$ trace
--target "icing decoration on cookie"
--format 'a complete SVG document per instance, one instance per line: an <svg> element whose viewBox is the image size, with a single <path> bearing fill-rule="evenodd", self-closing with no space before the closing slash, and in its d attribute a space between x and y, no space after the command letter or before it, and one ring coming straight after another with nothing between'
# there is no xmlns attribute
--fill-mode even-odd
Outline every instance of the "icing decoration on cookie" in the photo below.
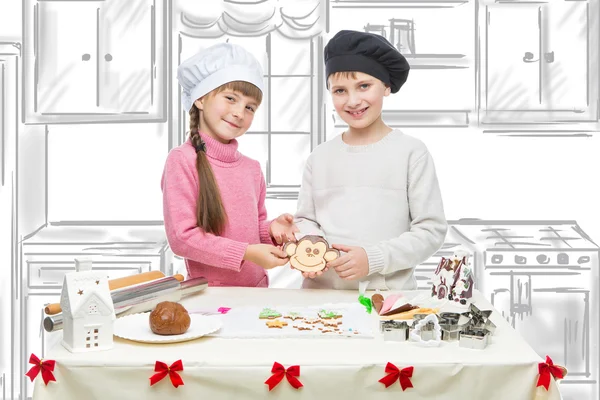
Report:
<svg viewBox="0 0 600 400"><path fill-rule="evenodd" d="M289 312L283 317L285 318L293 320L300 319L304 319L304 318L300 313L296 312Z"/></svg>
<svg viewBox="0 0 600 400"><path fill-rule="evenodd" d="M329 247L328 243L323 237L314 235L306 235L296 243L294 242L288 242L284 245L283 249L290 258L290 265L294 268L306 272L317 272L324 269L327 262L332 261L339 257L339 251Z"/></svg>
<svg viewBox="0 0 600 400"><path fill-rule="evenodd" d="M265 308L260 312L259 317L259 319L272 319L276 318L281 317L281 313L280 313L273 309L269 308Z"/></svg>
<svg viewBox="0 0 600 400"><path fill-rule="evenodd" d="M320 318L325 319L330 319L341 318L342 316L342 314L332 310L327 310L321 309L318 314Z"/></svg>

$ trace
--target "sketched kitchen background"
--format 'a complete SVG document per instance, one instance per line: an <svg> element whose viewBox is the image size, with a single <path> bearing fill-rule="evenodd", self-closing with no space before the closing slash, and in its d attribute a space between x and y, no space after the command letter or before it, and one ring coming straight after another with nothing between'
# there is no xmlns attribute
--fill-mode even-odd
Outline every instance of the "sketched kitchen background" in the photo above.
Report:
<svg viewBox="0 0 600 400"><path fill-rule="evenodd" d="M598 312L600 216L597 185L600 168L598 77L599 0L566 1L416 0L359 1L311 0L204 0L81 0L77 1L5 0L0 5L0 256L4 271L0 286L0 393L3 399L29 398L33 389L25 375L29 353L43 354L59 337L41 329L42 305L58 301L64 273L74 268L73 257L87 255L112 278L159 268L167 274L184 272L182 260L172 254L163 231L160 179L167 152L185 140L189 122L181 106L175 71L179 62L204 47L226 40L246 46L263 64L267 91L251 130L240 139L240 151L260 161L268 184L267 208L270 216L294 211L304 162L314 147L345 130L344 122L333 111L325 85L322 52L328 38L341 29L363 30L386 36L408 59L412 68L407 85L384 102L384 118L389 124L425 141L435 160L450 228L443 248L416 269L420 289L427 289L438 260L460 246L471 252L477 286L542 357L547 354L570 371L560 386L566 399L598 399ZM270 274L273 287L299 287L299 275L284 267Z"/></svg>

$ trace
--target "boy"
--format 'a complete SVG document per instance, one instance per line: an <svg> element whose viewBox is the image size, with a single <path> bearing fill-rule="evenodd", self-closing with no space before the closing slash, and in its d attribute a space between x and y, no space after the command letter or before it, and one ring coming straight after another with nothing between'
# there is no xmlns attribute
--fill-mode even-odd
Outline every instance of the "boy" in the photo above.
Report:
<svg viewBox="0 0 600 400"><path fill-rule="evenodd" d="M383 37L375 34L344 30L336 34L328 43L324 50L324 55L327 84L337 113L348 125L348 129L340 135L318 146L310 155L306 163L295 218L302 235L313 234L325 237L333 247L343 252L339 258L328 263L324 271L317 273L304 273L304 288L356 289L361 280L370 280L369 289L411 290L416 288L414 268L435 253L443 243L447 230L441 195L432 158L424 144L419 140L387 126L381 118L383 98L398 91L405 82L410 68L405 58Z"/></svg>

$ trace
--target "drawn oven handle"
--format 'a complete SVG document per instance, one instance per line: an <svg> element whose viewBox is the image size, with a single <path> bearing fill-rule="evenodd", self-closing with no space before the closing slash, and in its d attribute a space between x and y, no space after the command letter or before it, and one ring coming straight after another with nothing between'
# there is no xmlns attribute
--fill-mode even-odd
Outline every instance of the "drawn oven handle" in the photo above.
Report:
<svg viewBox="0 0 600 400"><path fill-rule="evenodd" d="M534 54L530 52L526 52L523 57L523 62L528 63L532 63L540 61L538 60L540 59L533 60Z"/></svg>

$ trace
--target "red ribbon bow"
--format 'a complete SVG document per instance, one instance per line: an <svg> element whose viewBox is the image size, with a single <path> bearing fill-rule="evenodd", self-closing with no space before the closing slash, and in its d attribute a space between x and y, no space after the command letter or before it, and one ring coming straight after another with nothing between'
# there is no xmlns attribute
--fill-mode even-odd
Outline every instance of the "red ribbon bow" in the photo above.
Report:
<svg viewBox="0 0 600 400"><path fill-rule="evenodd" d="M274 374L264 383L269 385L269 391L279 384L285 375L289 383L296 389L298 389L303 386L302 384L296 377L300 376L300 367L297 365L292 366L286 370L283 365L277 362L274 362L271 372Z"/></svg>
<svg viewBox="0 0 600 400"><path fill-rule="evenodd" d="M169 367L164 363L160 361L156 361L155 368L156 373L150 379L150 384L151 386L158 382L168 375L174 387L178 388L177 387L184 384L184 383L181 377L176 371L183 371L183 365L181 360L177 360Z"/></svg>
<svg viewBox="0 0 600 400"><path fill-rule="evenodd" d="M385 371L388 375L380 379L379 382L383 383L387 388L393 384L398 379L403 391L409 388L413 387L412 383L410 379L412 376L414 368L413 366L407 367L400 370L392 363L388 362L385 368Z"/></svg>
<svg viewBox="0 0 600 400"><path fill-rule="evenodd" d="M563 379L563 374L562 370L558 367L554 365L552 359L548 356L546 356L546 363L542 362L538 364L539 374L539 378L536 387L543 386L548 390L550 383L550 374L556 379Z"/></svg>
<svg viewBox="0 0 600 400"><path fill-rule="evenodd" d="M52 372L55 366L55 360L41 360L36 356L32 353L30 356L29 363L34 365L25 375L29 377L33 383L33 381L35 378L41 371L43 380L46 386L49 381L56 381L54 376Z"/></svg>

